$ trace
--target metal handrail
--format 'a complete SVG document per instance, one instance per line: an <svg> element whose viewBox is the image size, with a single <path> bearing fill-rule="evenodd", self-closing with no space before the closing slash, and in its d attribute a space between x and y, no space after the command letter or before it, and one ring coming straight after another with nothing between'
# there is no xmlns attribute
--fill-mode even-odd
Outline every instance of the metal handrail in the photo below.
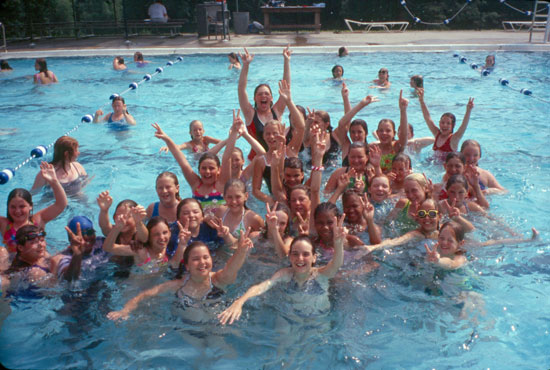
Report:
<svg viewBox="0 0 550 370"><path fill-rule="evenodd" d="M5 28L2 22L0 22L0 26L2 30L2 37L3 43L0 47L0 48L4 48L4 51L7 52L7 44L5 34Z"/></svg>

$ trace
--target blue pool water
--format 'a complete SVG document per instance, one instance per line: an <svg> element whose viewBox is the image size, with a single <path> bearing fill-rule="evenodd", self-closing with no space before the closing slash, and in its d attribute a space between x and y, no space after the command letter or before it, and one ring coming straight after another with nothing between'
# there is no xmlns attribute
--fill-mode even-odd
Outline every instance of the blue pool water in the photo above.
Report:
<svg viewBox="0 0 550 370"><path fill-rule="evenodd" d="M104 271L100 282L85 281L68 293L63 286L44 299L15 299L0 331L0 360L6 367L27 368L78 367L109 368L263 368L423 368L488 368L509 369L550 367L550 255L547 205L550 201L550 105L498 85L498 77L506 77L514 88L530 88L536 96L550 101L550 53L497 53L497 69L485 79L448 53L358 53L343 59L324 54L292 56L292 86L295 103L329 112L335 125L343 113L339 86L326 80L334 63L343 64L353 104L367 94L376 94L381 101L366 108L361 114L372 132L381 118L400 119L397 104L400 87L410 99L408 115L417 137L430 136L417 102L407 85L412 74L425 76L426 100L434 119L449 110L461 120L469 96L475 97L475 106L465 137L480 141L484 153L479 165L492 171L509 193L490 197L492 213L526 236L533 225L542 235L535 243L469 250L470 263L464 272L435 277L432 269L423 264L421 249L400 250L376 255L381 267L367 275L335 280L331 290L332 312L312 322L294 323L281 318L285 310L278 290L247 302L241 322L227 329L215 324L191 325L180 319L171 295L143 303L127 322L116 325L105 318L107 312L120 308L130 297L162 280L146 281L141 277L112 278L113 270ZM206 134L223 139L231 123L233 109L238 108L237 89L238 73L228 70L224 54L188 57L124 96L139 125L127 131L114 131L103 125L85 124L72 134L80 143L80 161L93 179L80 196L72 197L65 213L47 226L49 247L53 252L67 246L63 227L71 216L84 213L97 222L96 195L108 188L116 202L129 197L146 206L157 199L153 182L160 171L171 170L179 175L183 197L192 195L171 155L157 153L162 143L154 137L150 124L157 121L176 142L188 141L188 123L195 118L204 122ZM11 60L14 72L0 75L0 129L16 131L0 137L0 167L14 167L26 158L34 146L49 144L107 102L111 93L118 93L176 56L146 58L153 61L150 67L119 73L111 70L111 58L49 58L48 64L62 82L54 86L32 86L33 60ZM274 89L282 74L282 55L256 55L250 70L248 89L250 97L256 84L268 81ZM280 266L251 258L227 296L230 301ZM39 167L36 160L23 167L8 184L0 186L0 201L3 205L13 187L30 188ZM393 88L385 93L367 88L380 67L388 67ZM412 164L439 182L441 169L427 164L428 149ZM506 237L495 225L481 223L473 238ZM47 191L34 197L38 210L52 201ZM472 61L481 63L487 53L463 53ZM260 202L251 201L252 208L263 213ZM460 318L462 308L472 310L465 319ZM1 301L0 311L4 312L10 304ZM464 294L470 307L459 303Z"/></svg>

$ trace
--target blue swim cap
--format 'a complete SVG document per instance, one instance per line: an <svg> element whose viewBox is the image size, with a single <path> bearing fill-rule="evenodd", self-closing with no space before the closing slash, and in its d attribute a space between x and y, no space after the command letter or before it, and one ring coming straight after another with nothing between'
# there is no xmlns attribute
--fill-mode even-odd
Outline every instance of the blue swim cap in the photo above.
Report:
<svg viewBox="0 0 550 370"><path fill-rule="evenodd" d="M77 232L77 223L80 223L81 230L82 232L86 230L93 230L93 223L90 219L85 216L75 216L69 221L68 225L67 225L72 232L76 234Z"/></svg>

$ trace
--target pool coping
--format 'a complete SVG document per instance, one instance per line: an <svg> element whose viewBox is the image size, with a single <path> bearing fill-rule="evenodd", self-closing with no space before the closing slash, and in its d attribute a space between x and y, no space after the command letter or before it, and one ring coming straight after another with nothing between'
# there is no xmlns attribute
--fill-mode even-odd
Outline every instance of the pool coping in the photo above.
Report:
<svg viewBox="0 0 550 370"><path fill-rule="evenodd" d="M213 54L228 53L234 51L237 47L230 47L150 47L104 48L67 49L43 50L11 51L0 53L0 57L4 59L12 59L44 57L80 57L99 56L132 55L137 51L146 51L148 55L172 55ZM415 44L401 44L399 45L353 45L354 52L363 52L367 53L380 52L441 52L464 51L500 51L523 52L550 52L550 44L425 44L421 45ZM309 53L334 53L335 46L292 46L293 52L298 54ZM280 54L282 46L252 46L247 49L256 54Z"/></svg>

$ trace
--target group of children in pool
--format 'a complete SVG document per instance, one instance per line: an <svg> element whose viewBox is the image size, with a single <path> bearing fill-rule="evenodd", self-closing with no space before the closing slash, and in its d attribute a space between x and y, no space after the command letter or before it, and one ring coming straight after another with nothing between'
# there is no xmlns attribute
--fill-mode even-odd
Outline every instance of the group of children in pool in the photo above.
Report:
<svg viewBox="0 0 550 370"><path fill-rule="evenodd" d="M364 273L377 266L372 254L375 250L403 245L415 240L425 244L426 261L445 269L458 269L466 263L464 234L475 229L470 216L477 213L484 216L489 205L485 195L506 192L493 175L478 166L482 147L474 140L460 142L466 130L474 104L470 97L461 125L455 130L456 117L451 113L444 113L436 126L425 103L423 87L415 88L424 118L434 138L425 142L411 141L412 129L407 120L408 100L400 93L398 104L400 119L398 128L391 119L381 119L376 130L377 142L367 144L368 129L365 120L353 118L363 109L379 100L369 95L352 107L346 83L342 84L344 115L333 130L328 112L297 106L294 102L290 82L291 49L283 49L284 69L283 78L279 83L279 99L275 102L269 84L259 84L254 91L254 106L250 103L247 91L248 71L255 57L246 50L240 56L241 69L238 84L239 110L233 111L233 121L226 139L219 140L206 136L202 122L195 120L190 123L190 141L178 146L155 122L153 135L165 143L160 151L169 151L177 162L193 194L192 198L181 199L178 176L165 171L156 178L157 201L145 208L126 198L115 207L112 224L108 217L113 200L107 190L98 195L99 225L105 237L97 237L92 221L82 215L71 219L66 228L71 243L67 249L52 257L46 250L45 225L61 214L68 203L64 187L87 174L78 161L78 141L64 136L55 143L52 163L43 162L31 190L50 185L56 201L47 208L34 212L31 193L23 189L14 189L7 198L7 217L0 217L0 229L5 247L0 249L1 284L3 293L23 280L30 282L30 290L58 281L79 279L82 269L104 263L110 258L121 264L127 260L147 274L178 270L178 277L143 292L128 302L123 308L108 315L110 319L127 318L142 300L167 291L174 291L183 308L200 310L201 305L221 299L225 287L235 281L256 239L269 246L266 253L277 259L289 258L290 267L279 270L269 279L252 287L218 316L221 324L232 323L240 317L244 303L249 299L265 292L276 284L288 284L297 312L308 315L325 310L328 303L328 280L335 275L343 264L355 265L353 273ZM435 185L423 174L413 172L410 155L431 143L436 161L443 160L445 172L442 183ZM127 112L124 99L113 100L114 112L102 118L103 112L97 111L94 122L122 119L135 121ZM340 153L343 165L332 172L323 190L328 202L320 202L324 167L335 164ZM265 219L245 205L251 194L266 205ZM245 166L245 155L235 144L241 136L251 144L250 165ZM306 180L303 158L302 151L311 153L310 178ZM213 272L214 259L222 255L231 256L220 270ZM191 166L185 153L200 154L197 173ZM467 244L518 243L526 240L520 238ZM286 128L280 121L286 108L289 112L290 127ZM224 147L221 161L216 154ZM336 206L341 198L343 212Z"/></svg>

